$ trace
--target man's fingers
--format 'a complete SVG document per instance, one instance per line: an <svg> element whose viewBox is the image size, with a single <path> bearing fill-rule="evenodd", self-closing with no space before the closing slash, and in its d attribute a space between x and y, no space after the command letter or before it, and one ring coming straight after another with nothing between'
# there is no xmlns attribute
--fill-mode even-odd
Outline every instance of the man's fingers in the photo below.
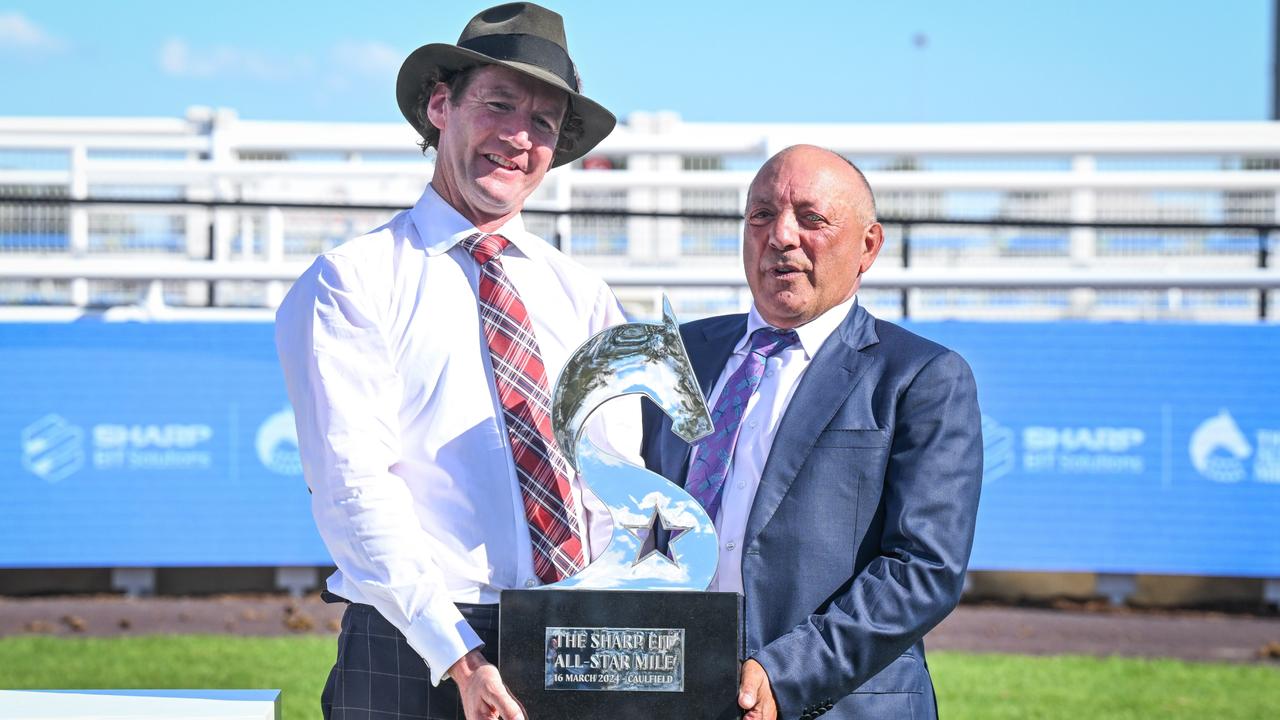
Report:
<svg viewBox="0 0 1280 720"><path fill-rule="evenodd" d="M753 659L749 659L742 665L742 679L740 685L738 700L740 707L746 711L744 720L776 720L777 712L768 676L764 668Z"/></svg>
<svg viewBox="0 0 1280 720"><path fill-rule="evenodd" d="M500 685L492 693L488 699L491 706L497 711L497 715L504 720L525 720L522 708L512 695L507 691L505 687Z"/></svg>
<svg viewBox="0 0 1280 720"><path fill-rule="evenodd" d="M464 712L467 720L525 720L523 708L505 686L496 668L481 656L477 650L471 652L451 668L451 675L458 684L463 703Z"/></svg>
<svg viewBox="0 0 1280 720"><path fill-rule="evenodd" d="M751 662L744 664L738 699L739 707L745 710L750 710L756 706L759 687L762 680L762 674L758 669L758 665Z"/></svg>

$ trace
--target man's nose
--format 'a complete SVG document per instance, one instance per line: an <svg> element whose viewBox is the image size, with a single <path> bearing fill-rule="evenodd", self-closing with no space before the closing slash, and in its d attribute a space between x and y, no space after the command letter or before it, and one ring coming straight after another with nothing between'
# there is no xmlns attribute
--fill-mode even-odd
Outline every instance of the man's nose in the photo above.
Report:
<svg viewBox="0 0 1280 720"><path fill-rule="evenodd" d="M769 244L772 248L784 251L797 247L799 243L799 228L793 217L786 213L781 213L777 217L769 233Z"/></svg>
<svg viewBox="0 0 1280 720"><path fill-rule="evenodd" d="M506 125L500 135L500 139L504 140L517 149L522 150L527 150L533 146L530 137L531 130L530 121L526 118L513 117Z"/></svg>

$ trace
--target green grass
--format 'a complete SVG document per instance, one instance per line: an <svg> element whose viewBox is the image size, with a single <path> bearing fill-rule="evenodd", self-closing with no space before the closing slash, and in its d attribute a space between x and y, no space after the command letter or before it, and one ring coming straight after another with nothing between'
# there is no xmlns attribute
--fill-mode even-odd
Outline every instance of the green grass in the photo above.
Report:
<svg viewBox="0 0 1280 720"><path fill-rule="evenodd" d="M307 720L319 717L319 696L336 653L335 639L321 636L271 637L247 637L202 635L156 636L121 638L62 638L30 636L0 637L0 689L192 688L281 689L285 720Z"/></svg>
<svg viewBox="0 0 1280 720"><path fill-rule="evenodd" d="M943 720L1057 719L1070 720L1170 718L1252 719L1273 716L1280 705L1280 669L1273 666L1187 663L1167 660L1103 659L1076 656L1038 657L931 652L930 658ZM0 688L282 688L285 720L308 720L319 717L318 697L335 652L334 640L327 637L154 636L116 639L15 636L0 639Z"/></svg>
<svg viewBox="0 0 1280 720"><path fill-rule="evenodd" d="M1067 656L1037 657L1013 655L942 653L930 653L929 662L939 700L940 717L947 720L974 719L1112 720L1165 719L1251 719L1275 717L1280 710L1280 669L1274 666L1195 663L1176 661Z"/></svg>

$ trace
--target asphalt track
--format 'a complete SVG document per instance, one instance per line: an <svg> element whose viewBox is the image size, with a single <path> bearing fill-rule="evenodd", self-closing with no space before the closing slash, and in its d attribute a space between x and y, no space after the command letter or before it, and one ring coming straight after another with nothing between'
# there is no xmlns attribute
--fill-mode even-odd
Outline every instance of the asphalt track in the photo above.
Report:
<svg viewBox="0 0 1280 720"><path fill-rule="evenodd" d="M1280 663L1280 617L1195 611L1140 611L1092 606L1063 609L1014 607L995 605L962 605L925 639L928 649L1012 653L1033 655L1064 654L1174 658L1203 661ZM284 635L298 633L336 634L342 606L326 604L314 597L295 600L281 595L231 595L207 597L167 597L132 599L115 596L0 598L0 636L35 634L63 636L122 636L165 633L220 633L244 635Z"/></svg>

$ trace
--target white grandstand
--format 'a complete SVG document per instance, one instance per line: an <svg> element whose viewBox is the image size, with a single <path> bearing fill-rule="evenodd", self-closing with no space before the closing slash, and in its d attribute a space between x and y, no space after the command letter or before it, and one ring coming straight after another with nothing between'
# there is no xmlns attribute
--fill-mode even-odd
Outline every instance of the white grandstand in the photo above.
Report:
<svg viewBox="0 0 1280 720"><path fill-rule="evenodd" d="M1280 201L1280 123L1224 123L821 125L687 123L670 113L636 113L587 159L553 172L530 202L529 226L605 276L635 316L652 317L665 291L683 319L740 309L749 301L738 260L741 210L746 185L765 157L800 141L830 147L860 164L875 189L887 231L886 250L864 284L863 301L884 318L1013 320L1082 319L1273 322L1280 311L1280 274L1272 260ZM406 124L305 123L242 121L232 111L192 108L184 119L0 118L0 319L54 319L101 311L116 317L268 318L287 285L317 253L374 226L415 201L432 170ZM356 209L305 206L354 205Z"/></svg>

